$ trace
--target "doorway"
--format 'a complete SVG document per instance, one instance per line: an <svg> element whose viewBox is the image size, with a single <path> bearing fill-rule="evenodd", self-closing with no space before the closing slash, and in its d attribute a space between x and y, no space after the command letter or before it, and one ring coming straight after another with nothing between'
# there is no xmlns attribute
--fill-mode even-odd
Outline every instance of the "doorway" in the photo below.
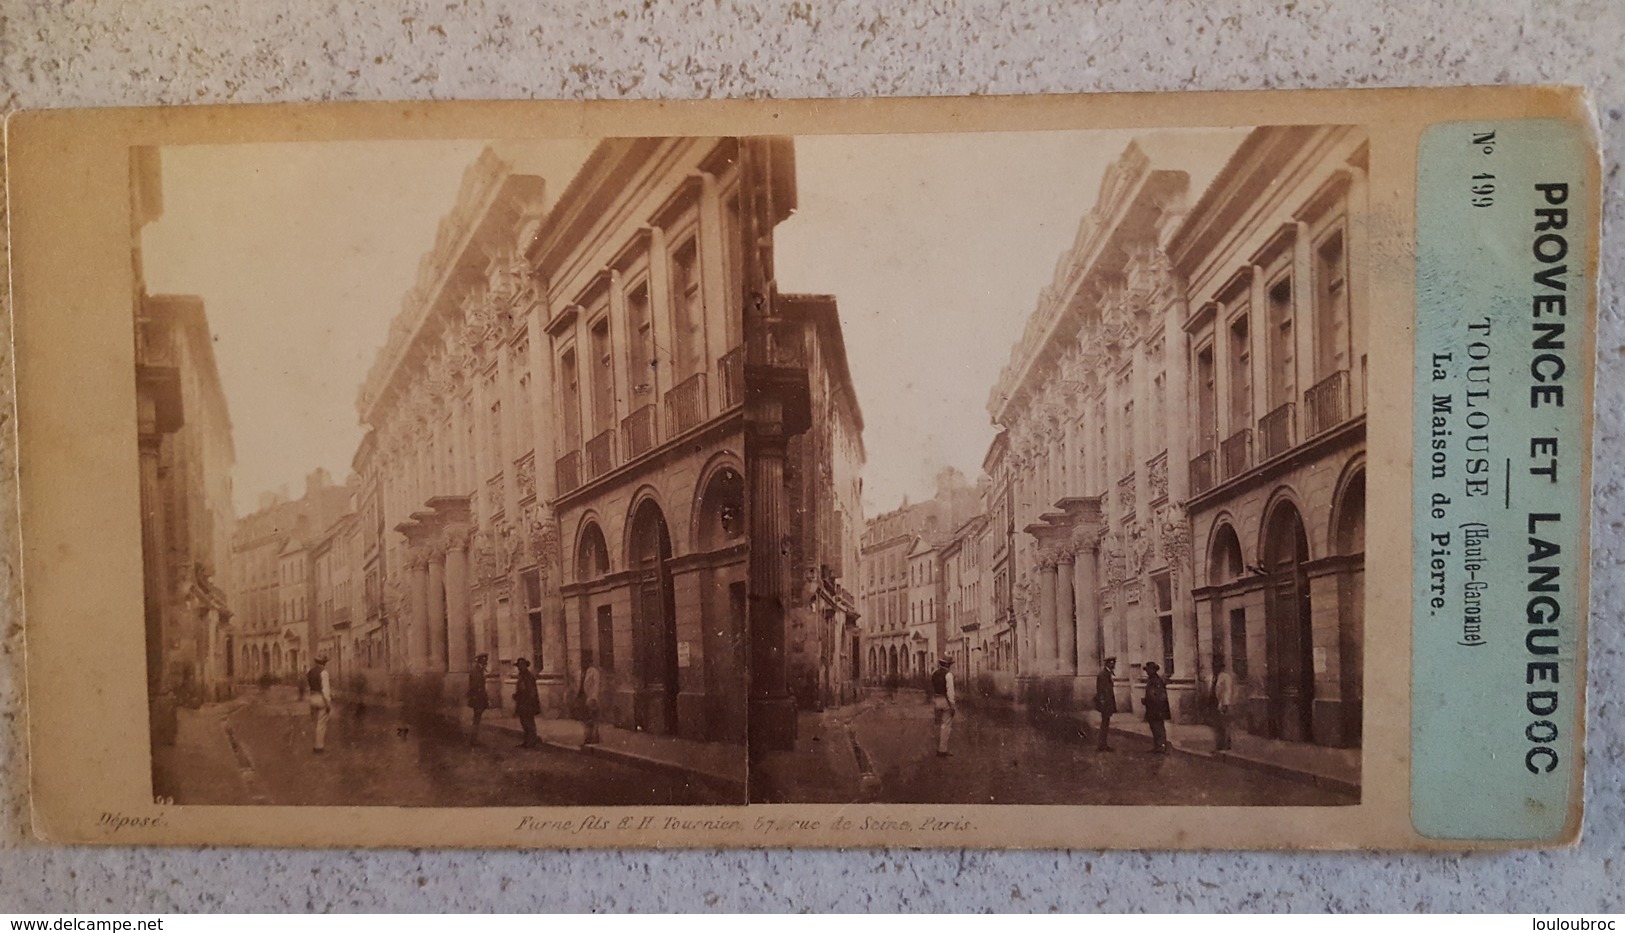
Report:
<svg viewBox="0 0 1625 933"><path fill-rule="evenodd" d="M1309 559L1307 539L1299 511L1290 503L1282 501L1270 513L1264 544L1264 564L1269 576L1266 603L1266 649L1268 656L1267 701L1268 736L1282 740L1304 742L1313 740L1312 717L1315 691L1310 593L1305 566Z"/></svg>
<svg viewBox="0 0 1625 933"><path fill-rule="evenodd" d="M631 543L633 629L635 633L635 660L639 683L638 699L635 712L635 727L658 734L674 734L677 728L678 642L675 621L675 603L670 564L672 549L667 523L658 505L646 499L638 508L633 519Z"/></svg>

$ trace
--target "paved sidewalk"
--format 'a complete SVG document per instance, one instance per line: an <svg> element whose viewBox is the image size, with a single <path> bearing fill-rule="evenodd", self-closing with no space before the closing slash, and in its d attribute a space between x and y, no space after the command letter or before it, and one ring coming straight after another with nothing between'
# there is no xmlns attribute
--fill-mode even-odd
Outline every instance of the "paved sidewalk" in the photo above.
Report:
<svg viewBox="0 0 1625 933"><path fill-rule="evenodd" d="M751 801L757 803L850 803L871 801L880 784L867 754L852 734L852 722L871 706L866 701L853 705L816 712L804 711L798 713L796 744L794 750L770 752L759 757L751 768Z"/></svg>
<svg viewBox="0 0 1625 933"><path fill-rule="evenodd" d="M1216 751L1214 730L1207 725L1169 723L1167 729L1168 741L1175 751L1211 758L1254 770L1295 779L1358 797L1361 783L1361 749L1345 749L1268 739L1232 729L1232 749ZM1149 724L1129 713L1113 717L1112 729L1114 733L1150 738ZM1091 712L1086 714L1091 729L1098 728L1098 716Z"/></svg>
<svg viewBox="0 0 1625 933"><path fill-rule="evenodd" d="M599 724L600 742L589 746L582 745L585 725L574 719L539 719L536 723L538 739L550 747L685 777L703 784L719 794L745 802L748 774L747 751L743 744L695 741L674 736L658 735ZM517 740L523 733L517 719L510 711L493 709L487 711L482 720L482 733L501 734L503 740ZM459 714L460 722L465 731L471 726L471 711L464 707Z"/></svg>
<svg viewBox="0 0 1625 933"><path fill-rule="evenodd" d="M154 795L192 804L268 803L269 801L234 747L226 726L226 717L241 705L240 700L207 704L196 710L184 708L177 709L177 729L175 745L155 747L153 759Z"/></svg>

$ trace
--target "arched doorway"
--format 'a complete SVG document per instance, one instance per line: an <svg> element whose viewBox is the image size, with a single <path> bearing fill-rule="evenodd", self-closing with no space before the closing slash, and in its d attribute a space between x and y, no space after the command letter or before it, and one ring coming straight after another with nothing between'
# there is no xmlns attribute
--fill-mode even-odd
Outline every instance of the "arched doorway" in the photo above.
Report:
<svg viewBox="0 0 1625 933"><path fill-rule="evenodd" d="M1248 694L1244 688L1249 678L1248 649L1249 627L1244 600L1232 584L1241 579L1246 570L1238 535L1229 521L1221 520L1212 537L1207 568L1207 582L1211 595L1207 597L1207 610L1210 614L1212 670L1218 671L1221 666L1231 672L1243 698Z"/></svg>
<svg viewBox="0 0 1625 933"><path fill-rule="evenodd" d="M1363 566L1365 507L1365 476L1361 467L1345 483L1333 516L1333 547L1342 562L1338 574L1339 713L1340 733L1337 744L1347 747L1360 746L1362 739L1363 682Z"/></svg>
<svg viewBox="0 0 1625 933"><path fill-rule="evenodd" d="M575 676L578 682L589 661L599 667L602 689L613 690L616 683L613 620L613 609L605 598L590 588L581 588L575 596L578 639L581 655ZM610 567L607 544L599 524L589 520L579 534L575 558L574 575L576 584L592 584L609 575ZM606 695L603 702L607 705L611 702Z"/></svg>
<svg viewBox="0 0 1625 933"><path fill-rule="evenodd" d="M1294 504L1282 499L1269 511L1262 551L1264 568L1269 576L1266 598L1266 650L1268 657L1267 702L1267 734L1272 738L1303 742L1311 740L1314 693L1314 676L1310 594L1306 568L1310 556L1302 518Z"/></svg>
<svg viewBox="0 0 1625 933"><path fill-rule="evenodd" d="M635 727L659 734L670 734L676 732L678 680L678 643L675 619L675 604L670 565L672 548L668 527L662 511L653 500L646 500L638 506L632 521L629 550L632 578L632 602L635 664L638 680L638 698L634 719Z"/></svg>
<svg viewBox="0 0 1625 933"><path fill-rule="evenodd" d="M895 676L899 673L898 668L898 658L896 646L891 646L888 650L887 672L889 676Z"/></svg>

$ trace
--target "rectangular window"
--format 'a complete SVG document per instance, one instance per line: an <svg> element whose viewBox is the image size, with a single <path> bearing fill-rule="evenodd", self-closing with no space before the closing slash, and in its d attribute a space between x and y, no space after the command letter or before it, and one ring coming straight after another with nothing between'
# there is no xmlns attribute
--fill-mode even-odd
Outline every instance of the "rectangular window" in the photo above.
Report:
<svg viewBox="0 0 1625 933"><path fill-rule="evenodd" d="M640 407L653 399L657 361L653 333L650 295L647 282L640 282L627 295L627 307L629 339L627 369L632 407Z"/></svg>
<svg viewBox="0 0 1625 933"><path fill-rule="evenodd" d="M1324 237L1317 248L1315 258L1315 275L1317 367L1317 379L1326 379L1336 372L1349 368L1349 320L1346 281L1346 258L1343 231L1339 226Z"/></svg>
<svg viewBox="0 0 1625 933"><path fill-rule="evenodd" d="M1156 607L1163 659L1164 677L1172 678L1175 674L1174 653L1174 629L1171 592L1171 582L1169 573L1162 573L1152 576L1156 598Z"/></svg>
<svg viewBox="0 0 1625 933"><path fill-rule="evenodd" d="M1251 393L1252 389L1251 350L1248 314L1245 310L1230 323L1229 337L1230 431L1234 433L1252 425Z"/></svg>
<svg viewBox="0 0 1625 933"><path fill-rule="evenodd" d="M696 240L691 236L679 245L672 255L672 287L674 343L674 361L679 382L705 369L705 348L704 315L698 254Z"/></svg>
<svg viewBox="0 0 1625 933"><path fill-rule="evenodd" d="M1270 408L1274 409L1295 399L1296 389L1295 367L1296 337L1294 329L1293 296L1290 276L1286 276L1269 285L1268 294L1269 324Z"/></svg>
<svg viewBox="0 0 1625 933"><path fill-rule="evenodd" d="M613 427L616 421L613 363L610 338L609 322L607 317L596 322L591 329L591 343L594 363L592 388L593 394L593 432L595 436Z"/></svg>
<svg viewBox="0 0 1625 933"><path fill-rule="evenodd" d="M1215 364L1213 347L1209 345L1198 352L1197 365L1198 422L1197 452L1213 451L1217 445Z"/></svg>
<svg viewBox="0 0 1625 933"><path fill-rule="evenodd" d="M1231 649L1230 669L1236 681L1241 682L1246 680L1248 676L1247 638L1246 623L1246 612L1244 608L1235 608L1229 612Z"/></svg>
<svg viewBox="0 0 1625 933"><path fill-rule="evenodd" d="M577 357L573 348L563 352L560 363L560 382L563 399L562 411L563 445L563 454L580 449L582 441L581 434L581 397Z"/></svg>

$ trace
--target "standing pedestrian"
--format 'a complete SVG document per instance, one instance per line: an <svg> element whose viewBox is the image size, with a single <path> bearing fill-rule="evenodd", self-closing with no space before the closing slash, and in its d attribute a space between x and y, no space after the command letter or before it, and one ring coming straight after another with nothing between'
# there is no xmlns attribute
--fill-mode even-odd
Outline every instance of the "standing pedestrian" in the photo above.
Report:
<svg viewBox="0 0 1625 933"><path fill-rule="evenodd" d="M600 740L598 721L601 710L602 686L602 673L596 665L592 652L583 652L583 663L584 669L579 694L582 710L582 717L584 728L582 746L597 744Z"/></svg>
<svg viewBox="0 0 1625 933"><path fill-rule="evenodd" d="M1216 709L1214 724L1216 750L1227 750L1231 748L1231 717L1236 698L1236 687L1234 678L1222 660L1215 660L1215 668L1214 693Z"/></svg>
<svg viewBox="0 0 1625 933"><path fill-rule="evenodd" d="M472 711L472 726L470 740L471 747L479 745L479 735L482 717L490 705L486 682L487 676L488 654L478 654L470 671L467 689L467 703Z"/></svg>
<svg viewBox="0 0 1625 933"><path fill-rule="evenodd" d="M1117 711L1115 691L1115 656L1104 659L1102 669L1098 672L1094 700L1094 707L1100 718L1098 732L1097 751L1113 751L1109 745L1110 719Z"/></svg>
<svg viewBox="0 0 1625 933"><path fill-rule="evenodd" d="M326 666L329 660L325 654L318 654L314 659L314 663L307 673L305 683L308 689L308 704L314 732L313 745L313 753L324 753L326 736L332 707L332 698L329 675Z"/></svg>
<svg viewBox="0 0 1625 933"><path fill-rule="evenodd" d="M1146 662L1145 667L1146 677L1145 682L1144 709L1145 719L1151 730L1153 742L1152 752L1162 754L1168 753L1169 747L1166 736L1166 723L1171 717L1166 682L1160 675L1160 666L1155 662Z"/></svg>
<svg viewBox="0 0 1625 933"><path fill-rule="evenodd" d="M521 657L516 661L516 687L513 699L515 712L522 728L523 738L520 747L527 748L535 747L538 743L535 720L540 711L540 700L535 676L531 671L531 665L529 659Z"/></svg>
<svg viewBox="0 0 1625 933"><path fill-rule="evenodd" d="M942 757L950 757L949 744L953 724L956 714L956 701L954 680L951 669L954 659L943 655L939 660L939 665L930 678L937 742L937 756Z"/></svg>

